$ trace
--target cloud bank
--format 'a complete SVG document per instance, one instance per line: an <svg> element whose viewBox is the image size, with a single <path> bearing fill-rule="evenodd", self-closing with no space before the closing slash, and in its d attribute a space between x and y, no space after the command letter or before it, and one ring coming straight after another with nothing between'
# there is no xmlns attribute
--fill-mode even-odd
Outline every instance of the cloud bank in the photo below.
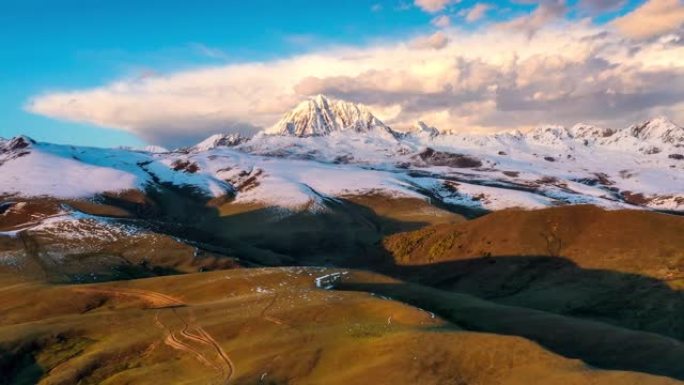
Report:
<svg viewBox="0 0 684 385"><path fill-rule="evenodd" d="M307 96L320 93L366 104L382 119L399 130L422 120L443 130L488 132L516 128L526 128L547 123L571 124L582 121L611 126L621 126L662 113L680 122L684 120L684 44L671 28L645 31L643 26L631 25L629 14L612 25L597 27L586 21L572 24L564 21L547 23L562 13L563 2L551 1L541 3L532 15L503 24L490 24L471 32L448 27L432 35L389 44L361 47L332 48L279 60L213 67L134 79L122 79L90 89L49 92L31 98L26 107L31 112L55 118L117 128L136 134L148 142L172 146L191 142L215 132L230 131L252 132L272 124L286 111ZM430 10L448 2L420 2ZM656 12L646 4L633 13ZM672 0L651 0L662 5Z"/></svg>

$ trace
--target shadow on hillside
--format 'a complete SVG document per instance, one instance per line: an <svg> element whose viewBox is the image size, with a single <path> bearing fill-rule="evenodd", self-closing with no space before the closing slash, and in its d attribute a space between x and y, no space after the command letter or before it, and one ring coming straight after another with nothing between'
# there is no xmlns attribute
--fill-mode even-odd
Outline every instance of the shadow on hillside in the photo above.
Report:
<svg viewBox="0 0 684 385"><path fill-rule="evenodd" d="M16 351L11 351L0 348L0 385L28 385L38 383L44 373L43 368L36 362L32 351L33 347L30 346L21 348Z"/></svg>
<svg viewBox="0 0 684 385"><path fill-rule="evenodd" d="M151 188L145 193L149 200L143 204L130 202L113 197L100 197L102 203L124 208L136 214L142 226L150 227L157 232L177 237L213 252L237 256L248 266L320 265L329 266L362 267L383 263L385 258L381 243L382 237L396 233L420 229L429 224L417 221L404 222L379 215L369 208L346 199L325 199L323 209L290 211L279 207L258 207L248 211L222 216L216 202L190 188L162 184L155 188Z"/></svg>
<svg viewBox="0 0 684 385"><path fill-rule="evenodd" d="M441 290L406 282L380 283L357 281L350 282L342 283L337 289L344 290L370 292L410 304L434 313L467 330L472 331L524 337L537 343L549 350L565 357L579 359L588 364L603 369L633 371L666 376L678 379L684 379L684 367L681 363L684 358L684 343L661 335L628 329L599 322L577 318L516 306L503 305L477 298L473 296Z"/></svg>
<svg viewBox="0 0 684 385"><path fill-rule="evenodd" d="M378 215L369 208L343 199L324 201L329 210L313 212L304 211L284 214L281 208L267 207L225 216L206 198L175 186L168 186L162 190L151 191L147 194L156 206L151 220L160 232L191 241L202 247L227 255L237 256L246 266L278 266L309 265L360 268L384 273L407 281L451 291L465 293L503 304L527 307L559 314L601 321L637 330L649 331L684 340L684 323L678 321L684 313L684 292L671 289L666 283L644 276L605 270L583 269L567 258L542 256L501 256L476 258L416 266L397 265L390 253L382 247L382 237L399 232L415 230L428 225L422 222L404 222Z"/></svg>
<svg viewBox="0 0 684 385"><path fill-rule="evenodd" d="M578 359L600 368L638 371L684 379L684 348L681 342L684 338L684 293L671 288L664 282L644 276L607 270L583 269L567 258L542 256L494 256L416 266L399 266L381 244L383 237L397 232L415 230L428 225L421 222L404 222L379 215L369 208L346 200L326 200L324 211L285 213L280 208L269 207L223 216L209 199L175 186L164 186L147 194L154 206L152 210L137 210L159 232L172 235L224 254L237 256L248 266L318 265L361 268L376 271L411 282L391 284L361 283L346 286L341 289L368 291L391 297L431 311L469 330L519 336L532 340L561 355Z"/></svg>
<svg viewBox="0 0 684 385"><path fill-rule="evenodd" d="M643 275L596 269L584 269L567 258L540 256L499 256L477 258L414 266L403 266L395 265L382 270L387 274L404 280L453 292L464 293L505 305L522 306L569 316L589 319L609 323L623 327L652 332L684 341L684 323L680 321L684 312L684 291L673 289L665 282Z"/></svg>

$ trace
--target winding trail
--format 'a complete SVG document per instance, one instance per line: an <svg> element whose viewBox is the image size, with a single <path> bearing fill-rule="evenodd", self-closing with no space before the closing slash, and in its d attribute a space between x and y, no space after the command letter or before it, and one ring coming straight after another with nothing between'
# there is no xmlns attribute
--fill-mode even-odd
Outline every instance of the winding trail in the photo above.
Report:
<svg viewBox="0 0 684 385"><path fill-rule="evenodd" d="M166 333L164 343L174 349L190 355L200 362L216 371L220 379L219 384L226 384L231 380L236 371L236 366L229 356L214 338L195 321L195 316L187 305L178 299L162 293L140 289L109 287L79 287L72 289L77 292L103 294L115 297L130 297L142 300L151 308L156 310L154 318L155 325ZM187 316L181 315L178 310L181 306L187 311Z"/></svg>
<svg viewBox="0 0 684 385"><path fill-rule="evenodd" d="M167 335L164 341L164 343L173 348L193 355L202 363L217 370L221 369L207 359L203 353L195 349L189 345L181 341L176 337L176 333L173 329L162 322L159 318L159 310L155 315L155 323L162 329L166 331Z"/></svg>
<svg viewBox="0 0 684 385"><path fill-rule="evenodd" d="M203 345L204 349L208 347L210 351L213 351L213 361L218 363L218 370L221 371L224 381L228 382L235 372L235 366L233 362L227 354L214 338L199 325L194 321L194 317L191 313L191 321L189 322L184 318L180 316L174 308L173 312L179 320L183 323L183 327L180 331L180 335L190 341Z"/></svg>
<svg viewBox="0 0 684 385"><path fill-rule="evenodd" d="M260 314L260 317L268 321L278 325L284 325L284 324L280 319L267 315L266 314L267 311L274 306L279 296L278 294L275 294L271 299L269 303L263 308Z"/></svg>
<svg viewBox="0 0 684 385"><path fill-rule="evenodd" d="M100 287L79 287L72 289L77 292L106 294L116 297L133 297L142 300L152 306L152 308L164 308L185 306L185 303L173 297L160 293L146 290L126 288L118 288L112 287L108 288Z"/></svg>

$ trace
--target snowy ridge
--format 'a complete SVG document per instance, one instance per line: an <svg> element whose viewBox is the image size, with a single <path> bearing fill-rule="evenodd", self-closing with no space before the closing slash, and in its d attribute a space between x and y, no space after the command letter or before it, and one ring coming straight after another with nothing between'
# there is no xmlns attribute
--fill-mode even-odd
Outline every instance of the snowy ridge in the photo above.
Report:
<svg viewBox="0 0 684 385"><path fill-rule="evenodd" d="M41 219L31 226L10 232L0 232L0 235L10 235L25 231L32 233L39 233L48 235L52 234L60 236L64 241L75 240L89 240L93 243L112 241L136 235L140 233L139 229L133 226L118 222L109 218L90 215L77 211L66 205L62 205L62 210L56 214Z"/></svg>
<svg viewBox="0 0 684 385"><path fill-rule="evenodd" d="M214 148L221 147L228 147L235 146L244 142L249 139L238 134L231 133L229 134L215 134L211 136L199 143L191 147L190 150L195 151L207 151Z"/></svg>
<svg viewBox="0 0 684 385"><path fill-rule="evenodd" d="M421 121L409 132L399 134L379 121L363 106L318 96L303 102L269 130L250 139L230 134L217 134L188 149L169 152L102 149L36 143L29 138L19 137L0 142L0 196L43 196L83 198L107 192L161 188L166 185L190 187L208 197L232 196L235 204L246 203L297 210L322 211L334 200L351 195L380 194L390 197L408 197L485 210L496 210L511 207L535 208L568 204L593 204L609 208L630 208L684 211L684 129L662 117L621 129L603 128L581 123L569 128L561 126L543 126L525 133L517 131L485 135L441 133Z"/></svg>
<svg viewBox="0 0 684 385"><path fill-rule="evenodd" d="M151 153L164 153L171 152L166 148L161 146L155 145L149 145L142 148L141 151L143 151Z"/></svg>
<svg viewBox="0 0 684 385"><path fill-rule="evenodd" d="M561 126L543 126L527 132L514 131L485 135L441 133L421 121L409 132L389 138L371 131L361 135L348 135L342 130L325 135L305 137L261 135L235 148L241 151L262 156L354 165L367 169L412 173L416 170L430 175L435 181L426 184L424 179L411 178L411 183L430 190L446 203L492 209L518 206L530 208L553 205L586 203L609 207L643 207L664 210L684 211L684 129L664 118L656 118L640 124L620 129L606 128L585 124L578 124L569 128ZM426 162L416 157L428 147L434 156ZM446 182L457 180L458 186Z"/></svg>
<svg viewBox="0 0 684 385"><path fill-rule="evenodd" d="M298 210L321 211L327 210L324 202L348 195L360 195L377 192L394 197L411 197L423 199L422 195L414 191L412 184L402 176L392 172L363 169L357 166L324 163L297 159L282 159L252 155L226 148L222 148L207 152L188 155L186 159L199 165L202 172L230 182L236 190L235 203L259 203L264 205Z"/></svg>
<svg viewBox="0 0 684 385"><path fill-rule="evenodd" d="M629 127L627 131L634 137L646 141L653 141L675 145L680 144L684 145L684 128L678 126L664 117L659 117L649 121Z"/></svg>
<svg viewBox="0 0 684 385"><path fill-rule="evenodd" d="M179 186L192 186L200 193L213 197L221 196L232 193L232 187L225 182L173 166L169 158L158 154L122 149L106 149L38 143L26 137L17 137L3 143L0 147L0 195L31 197L48 196L60 198L87 198L103 193L115 193L133 190L143 191L160 183L167 183Z"/></svg>
<svg viewBox="0 0 684 385"><path fill-rule="evenodd" d="M429 126L425 123L421 121L418 121L413 128L406 133L406 135L427 138L433 138L439 134L439 130L435 127Z"/></svg>

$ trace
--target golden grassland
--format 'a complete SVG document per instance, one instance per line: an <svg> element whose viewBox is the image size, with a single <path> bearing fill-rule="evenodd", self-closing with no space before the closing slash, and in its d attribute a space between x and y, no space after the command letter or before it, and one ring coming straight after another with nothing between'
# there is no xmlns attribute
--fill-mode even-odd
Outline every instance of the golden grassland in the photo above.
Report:
<svg viewBox="0 0 684 385"><path fill-rule="evenodd" d="M75 384L226 384L339 384L362 383L393 384L454 384L487 383L516 384L543 383L585 384L668 384L677 382L663 377L631 372L598 370L578 361L555 354L524 338L466 331L423 310L362 292L320 290L313 287L313 278L324 271L317 268L244 269L86 285L57 285L2 276L0 330L1 362L5 383ZM384 277L352 272L345 281L386 282Z"/></svg>
<svg viewBox="0 0 684 385"><path fill-rule="evenodd" d="M135 236L112 235L94 221L77 222L80 238L57 232L23 231L0 239L0 384L537 384L669 384L684 380L683 322L684 218L643 211L606 211L590 206L560 207L536 211L506 210L471 220L416 199L395 199L374 195L345 197L327 203L325 211L284 213L276 207L184 199L181 191L155 195L122 195L99 201L30 200L21 210L0 216L0 231L16 231L60 212L63 203L80 212L135 226ZM314 277L334 271L348 271L339 290L327 291L314 288ZM335 265L339 268L278 267L288 265Z"/></svg>

